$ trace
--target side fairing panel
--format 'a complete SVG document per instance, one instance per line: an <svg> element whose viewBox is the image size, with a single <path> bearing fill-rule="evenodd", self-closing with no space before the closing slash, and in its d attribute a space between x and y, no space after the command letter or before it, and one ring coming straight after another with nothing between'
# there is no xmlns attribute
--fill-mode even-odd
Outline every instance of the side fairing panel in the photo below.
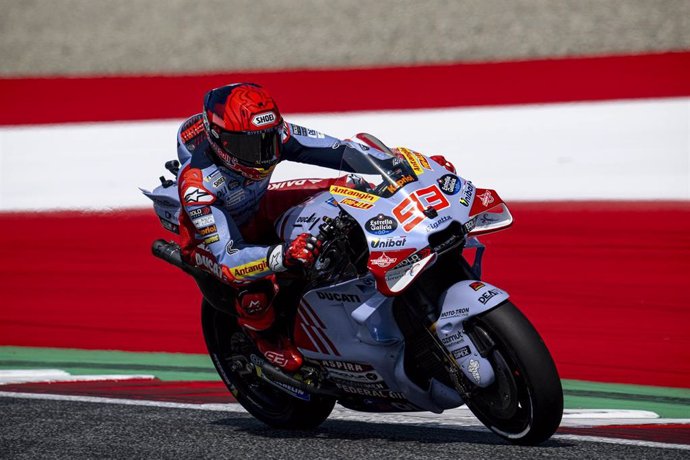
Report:
<svg viewBox="0 0 690 460"><path fill-rule="evenodd" d="M441 393L435 386L433 390L420 388L407 377L404 368L404 338L394 319L392 309L393 299L383 296L377 291L372 277L351 280L334 286L315 289L306 293L298 309L294 333L296 345L306 358L319 361L328 372L328 377L338 388L354 397L366 397L384 399L398 404L411 403L408 410L422 409L437 412L460 405L462 401L457 394L455 398L437 397Z"/></svg>

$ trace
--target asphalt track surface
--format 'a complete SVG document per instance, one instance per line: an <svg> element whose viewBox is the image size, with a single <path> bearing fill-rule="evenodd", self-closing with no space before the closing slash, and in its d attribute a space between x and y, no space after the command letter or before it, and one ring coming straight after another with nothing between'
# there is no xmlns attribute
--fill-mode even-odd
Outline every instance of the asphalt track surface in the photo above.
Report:
<svg viewBox="0 0 690 460"><path fill-rule="evenodd" d="M648 459L652 458L675 459L688 459L688 450L555 438L537 447L511 446L484 429L414 426L386 423L384 419L377 423L329 420L313 431L291 431L270 429L250 416L241 413L80 402L0 398L0 444L3 459L39 458L74 459L81 458L217 458L270 459L405 458L410 459L449 458L503 459L520 458L548 458L571 459L605 458Z"/></svg>

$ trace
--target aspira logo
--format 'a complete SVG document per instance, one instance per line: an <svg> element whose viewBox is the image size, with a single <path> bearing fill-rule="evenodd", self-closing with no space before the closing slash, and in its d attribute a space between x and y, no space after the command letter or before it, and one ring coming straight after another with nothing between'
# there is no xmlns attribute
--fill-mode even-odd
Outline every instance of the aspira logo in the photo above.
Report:
<svg viewBox="0 0 690 460"><path fill-rule="evenodd" d="M259 114L255 115L252 120L252 124L258 127L273 123L276 119L275 113L271 112L266 112Z"/></svg>

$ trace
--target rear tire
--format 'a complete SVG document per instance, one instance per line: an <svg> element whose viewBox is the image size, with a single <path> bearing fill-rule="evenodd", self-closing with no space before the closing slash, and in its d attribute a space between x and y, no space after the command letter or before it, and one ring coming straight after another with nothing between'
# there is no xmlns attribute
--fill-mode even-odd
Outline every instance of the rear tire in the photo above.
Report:
<svg viewBox="0 0 690 460"><path fill-rule="evenodd" d="M213 308L205 299L202 303L202 326L207 348L217 371L228 388L240 404L253 416L269 426L282 429L312 429L321 424L330 414L335 404L335 399L318 395L310 395L310 401L303 401L292 396L261 379L253 372L247 372L245 368L238 369L232 362L237 362L236 357L241 355L249 362L251 354L262 357L244 333L234 317Z"/></svg>
<svg viewBox="0 0 690 460"><path fill-rule="evenodd" d="M552 358L542 339L527 318L510 302L506 301L497 307L471 320L466 326L466 330L475 341L495 344L486 356L494 368L497 380L486 388L477 388L466 401L467 405L477 418L495 433L513 443L523 445L535 445L545 441L555 433L561 421L563 410L563 394L560 379Z"/></svg>

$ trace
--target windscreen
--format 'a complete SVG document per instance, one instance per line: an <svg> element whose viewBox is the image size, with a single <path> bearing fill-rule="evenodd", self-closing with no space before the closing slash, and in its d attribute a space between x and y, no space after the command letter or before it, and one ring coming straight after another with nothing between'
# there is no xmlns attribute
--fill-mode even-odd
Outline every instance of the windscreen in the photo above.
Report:
<svg viewBox="0 0 690 460"><path fill-rule="evenodd" d="M405 185L418 180L413 170L403 156L398 156L394 152L390 153L360 145L355 148L349 148L345 150L341 170L350 172L348 183L353 183L351 187L370 194L386 198L391 196Z"/></svg>

